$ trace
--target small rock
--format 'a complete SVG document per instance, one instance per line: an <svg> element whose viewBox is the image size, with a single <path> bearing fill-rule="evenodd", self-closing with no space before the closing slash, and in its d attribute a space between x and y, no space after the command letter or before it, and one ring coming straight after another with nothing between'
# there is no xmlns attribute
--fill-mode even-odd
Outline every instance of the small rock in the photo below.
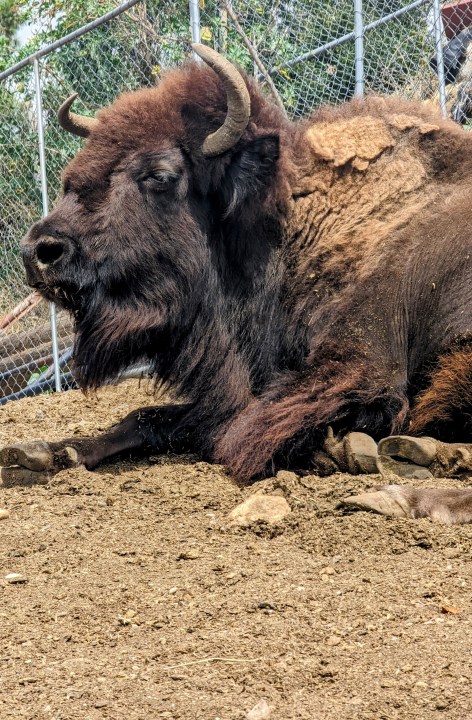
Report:
<svg viewBox="0 0 472 720"><path fill-rule="evenodd" d="M331 576L336 574L336 572L334 568L330 566L323 568L320 572L321 575L327 575Z"/></svg>
<svg viewBox="0 0 472 720"><path fill-rule="evenodd" d="M19 584L28 582L26 577L19 573L11 573L5 576L5 580L10 584Z"/></svg>
<svg viewBox="0 0 472 720"><path fill-rule="evenodd" d="M256 521L264 521L271 524L277 523L292 511L285 498L277 495L267 495L258 493L251 496L245 501L232 510L227 517L231 525L247 526Z"/></svg>
<svg viewBox="0 0 472 720"><path fill-rule="evenodd" d="M272 709L265 699L261 699L246 715L247 720L267 720L271 717Z"/></svg>
<svg viewBox="0 0 472 720"><path fill-rule="evenodd" d="M295 482L298 480L298 476L293 472L285 470L281 470L277 472L276 477L279 481L287 483L290 482Z"/></svg>
<svg viewBox="0 0 472 720"><path fill-rule="evenodd" d="M6 509L0 508L0 520L8 518L10 516L10 512Z"/></svg>
<svg viewBox="0 0 472 720"><path fill-rule="evenodd" d="M200 553L196 550L192 549L190 549L179 554L176 559L179 560L192 560L197 559L200 557Z"/></svg>
<svg viewBox="0 0 472 720"><path fill-rule="evenodd" d="M447 709L450 703L447 699L438 699L435 704L435 708L439 710L443 710Z"/></svg>
<svg viewBox="0 0 472 720"><path fill-rule="evenodd" d="M275 611L276 607L271 603L267 601L262 601L257 604L257 609L270 610Z"/></svg>
<svg viewBox="0 0 472 720"><path fill-rule="evenodd" d="M335 646L341 643L341 639L339 636L335 635L328 637L326 643L330 646Z"/></svg>
<svg viewBox="0 0 472 720"><path fill-rule="evenodd" d="M118 619L119 624L126 626L133 624L136 622L135 617L136 619L137 612L131 609L130 609L125 612L123 616L119 616Z"/></svg>

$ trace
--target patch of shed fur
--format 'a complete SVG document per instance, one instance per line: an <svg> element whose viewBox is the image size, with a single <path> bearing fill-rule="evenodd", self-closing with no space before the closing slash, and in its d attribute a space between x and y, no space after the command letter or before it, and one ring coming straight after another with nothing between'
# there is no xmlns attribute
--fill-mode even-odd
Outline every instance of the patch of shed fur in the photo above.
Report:
<svg viewBox="0 0 472 720"><path fill-rule="evenodd" d="M306 162L297 179L292 200L290 229L296 228L295 241L300 262L299 277L305 278L311 275L314 281L324 273L344 275L348 261L350 278L362 279L372 272L374 259L383 255L374 251L395 231L416 215L430 202L437 191L436 186L430 181L427 160L416 142L411 140L410 133L416 133L419 141L421 135L438 130L439 126L426 123L422 118L399 113L383 118L365 116L318 123L308 128L305 137L312 152L312 162ZM317 254L302 252L309 245L316 246Z"/></svg>

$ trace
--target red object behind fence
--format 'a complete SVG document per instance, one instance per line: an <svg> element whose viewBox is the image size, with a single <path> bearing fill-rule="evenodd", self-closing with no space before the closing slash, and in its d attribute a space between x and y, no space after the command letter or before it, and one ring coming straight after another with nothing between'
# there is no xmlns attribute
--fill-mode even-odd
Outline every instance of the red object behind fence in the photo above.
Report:
<svg viewBox="0 0 472 720"><path fill-rule="evenodd" d="M442 7L441 12L445 33L449 41L460 32L470 26L472 26L472 0L455 0L457 1L447 3Z"/></svg>

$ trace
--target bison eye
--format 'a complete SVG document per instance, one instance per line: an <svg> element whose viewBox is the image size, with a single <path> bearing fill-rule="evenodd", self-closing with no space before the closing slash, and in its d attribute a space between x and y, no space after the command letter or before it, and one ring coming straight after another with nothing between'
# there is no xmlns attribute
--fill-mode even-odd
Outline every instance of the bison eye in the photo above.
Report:
<svg viewBox="0 0 472 720"><path fill-rule="evenodd" d="M156 172L145 176L140 180L142 184L146 189L159 192L167 190L176 180L179 176L173 173L165 172L160 173Z"/></svg>

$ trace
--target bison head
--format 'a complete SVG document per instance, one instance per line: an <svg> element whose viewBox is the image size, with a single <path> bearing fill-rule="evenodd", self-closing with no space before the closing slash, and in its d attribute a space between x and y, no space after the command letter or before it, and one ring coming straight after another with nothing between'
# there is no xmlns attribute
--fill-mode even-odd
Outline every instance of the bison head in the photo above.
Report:
<svg viewBox="0 0 472 720"><path fill-rule="evenodd" d="M65 171L62 199L47 217L33 226L21 244L29 284L73 313L76 323L76 372L81 385L94 388L132 362L144 358L151 359L159 376L171 375L172 362L195 323L213 322L220 311L233 275L237 284L249 274L241 266L261 261L261 226L275 226L263 218L274 215L268 206L277 204L275 191L280 129L285 121L279 111L263 99L256 87L226 60L210 49L199 45L194 47L207 65L192 64L169 73L157 87L126 94L94 118L83 118L70 111L74 96L63 104L58 116L62 127L89 140Z"/></svg>

